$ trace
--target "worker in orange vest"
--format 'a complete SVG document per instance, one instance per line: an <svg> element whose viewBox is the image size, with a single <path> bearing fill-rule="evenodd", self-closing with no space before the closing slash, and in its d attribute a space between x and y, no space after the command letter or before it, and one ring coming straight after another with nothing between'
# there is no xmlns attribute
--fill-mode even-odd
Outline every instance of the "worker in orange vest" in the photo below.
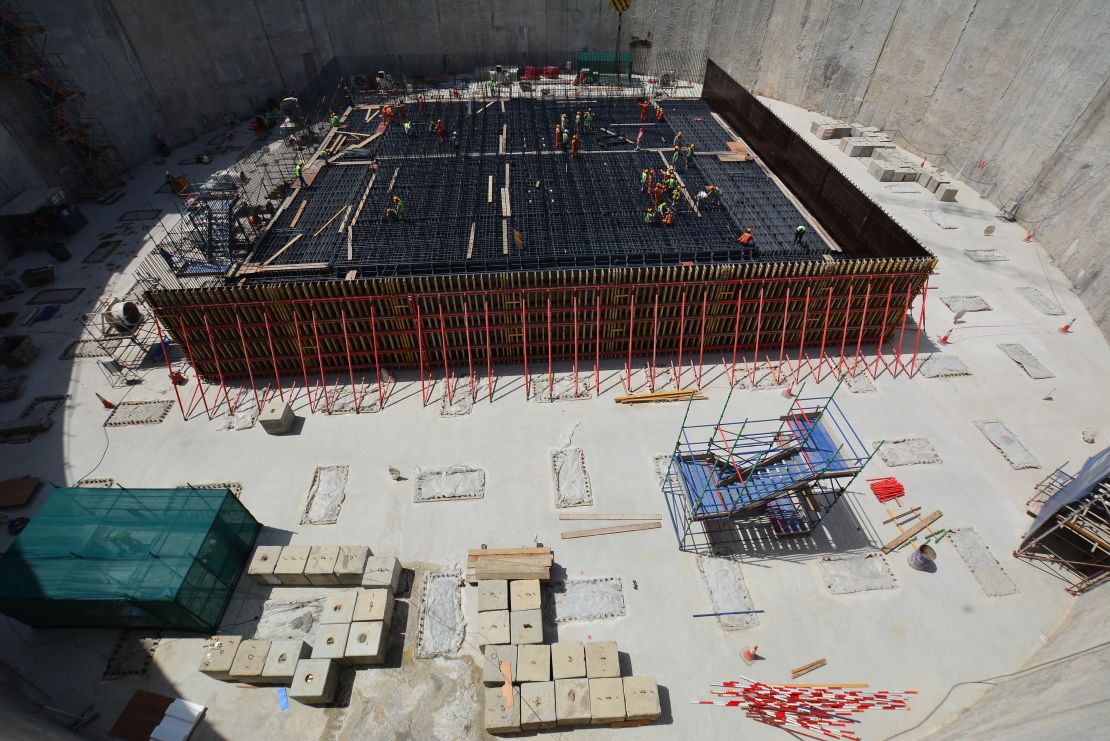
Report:
<svg viewBox="0 0 1110 741"><path fill-rule="evenodd" d="M647 100L644 100L639 103L640 109L640 118L641 122L647 121L650 104Z"/></svg>
<svg viewBox="0 0 1110 741"><path fill-rule="evenodd" d="M576 157L579 149L580 137L577 131L573 136L571 143L571 156Z"/></svg>
<svg viewBox="0 0 1110 741"><path fill-rule="evenodd" d="M664 111L661 105L657 105L655 113L655 117L657 122L664 122Z"/></svg>
<svg viewBox="0 0 1110 741"><path fill-rule="evenodd" d="M747 227L745 231L736 241L745 246L750 246L754 240L754 237L752 233L752 227Z"/></svg>
<svg viewBox="0 0 1110 741"><path fill-rule="evenodd" d="M417 96L417 101L420 113L423 114L425 113L425 99L422 93Z"/></svg>

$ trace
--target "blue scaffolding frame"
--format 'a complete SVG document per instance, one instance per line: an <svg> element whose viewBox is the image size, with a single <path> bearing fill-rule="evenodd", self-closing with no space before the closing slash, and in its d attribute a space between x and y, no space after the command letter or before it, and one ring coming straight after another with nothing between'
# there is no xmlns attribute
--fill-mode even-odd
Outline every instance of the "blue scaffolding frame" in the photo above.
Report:
<svg viewBox="0 0 1110 741"><path fill-rule="evenodd" d="M876 453L864 444L834 399L836 392L820 397L794 396L785 414L777 418L723 422L732 395L731 389L716 424L687 425L685 416L662 481L662 490L681 551L717 551L736 541L737 523L765 525L776 538L807 534L817 526Z"/></svg>

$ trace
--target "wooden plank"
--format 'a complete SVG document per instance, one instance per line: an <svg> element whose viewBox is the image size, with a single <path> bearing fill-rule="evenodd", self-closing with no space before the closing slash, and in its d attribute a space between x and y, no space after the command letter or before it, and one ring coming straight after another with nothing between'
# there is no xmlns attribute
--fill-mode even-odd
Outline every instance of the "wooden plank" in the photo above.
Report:
<svg viewBox="0 0 1110 741"><path fill-rule="evenodd" d="M509 255L508 240L508 222L507 218L502 220L503 244L503 255Z"/></svg>
<svg viewBox="0 0 1110 741"><path fill-rule="evenodd" d="M476 222L472 222L468 246L466 256L467 261L472 258L474 245L476 237Z"/></svg>
<svg viewBox="0 0 1110 741"><path fill-rule="evenodd" d="M818 669L827 665L827 659L824 658L819 659L791 670L791 678L793 679Z"/></svg>
<svg viewBox="0 0 1110 741"><path fill-rule="evenodd" d="M276 252L262 263L263 267L271 264L287 250L304 236L303 233L296 235L292 238Z"/></svg>
<svg viewBox="0 0 1110 741"><path fill-rule="evenodd" d="M942 512L938 510L932 513L888 543L882 547L883 553L890 553L930 525L942 516Z"/></svg>
<svg viewBox="0 0 1110 741"><path fill-rule="evenodd" d="M569 539L583 537L587 537L637 531L650 529L661 528L661 522L647 522L627 525L563 532L561 534L561 539Z"/></svg>
<svg viewBox="0 0 1110 741"><path fill-rule="evenodd" d="M336 213L315 232L312 236L317 237L341 215L348 206L344 206L339 208Z"/></svg>
<svg viewBox="0 0 1110 741"><path fill-rule="evenodd" d="M320 262L316 263L305 263L259 266L245 266L239 271L238 275L251 275L259 273L265 273L302 270L306 271L327 269L331 265L326 262Z"/></svg>
<svg viewBox="0 0 1110 741"><path fill-rule="evenodd" d="M290 224L290 228L295 228L305 209L307 205L308 201L307 199L303 200L295 214Z"/></svg>
<svg viewBox="0 0 1110 741"><path fill-rule="evenodd" d="M641 515L637 514L620 513L602 514L573 514L565 513L557 515L559 520L661 520L661 515L657 514L645 514Z"/></svg>
<svg viewBox="0 0 1110 741"><path fill-rule="evenodd" d="M374 141L374 140L383 135L383 132L379 132L369 135L356 135L359 136L367 136L362 141L351 145L344 150L344 152L348 152L365 147Z"/></svg>
<svg viewBox="0 0 1110 741"><path fill-rule="evenodd" d="M478 557L512 555L544 555L549 557L553 554L551 548L545 547L522 547L518 548L494 548L474 549L468 550L468 557Z"/></svg>
<svg viewBox="0 0 1110 741"><path fill-rule="evenodd" d="M511 218L511 202L508 188L501 188L502 216L505 218Z"/></svg>
<svg viewBox="0 0 1110 741"><path fill-rule="evenodd" d="M347 229L347 261L353 261L353 231L352 227L348 226Z"/></svg>
<svg viewBox="0 0 1110 741"><path fill-rule="evenodd" d="M700 212L695 202L688 191L682 178L678 173L676 168L674 170L674 176L678 182L682 187L682 192L684 197L696 215L701 218ZM660 151L659 154L665 166L669 168L670 164L662 151Z"/></svg>
<svg viewBox="0 0 1110 741"><path fill-rule="evenodd" d="M494 178L491 174L488 179L487 203L493 204L493 184Z"/></svg>
<svg viewBox="0 0 1110 741"><path fill-rule="evenodd" d="M349 270L345 277L345 281L351 281L356 278L358 274L358 270Z"/></svg>
<svg viewBox="0 0 1110 741"><path fill-rule="evenodd" d="M338 232L341 233L345 230L347 221L350 215L352 209L352 205L348 205L345 212L344 216L339 225Z"/></svg>
<svg viewBox="0 0 1110 741"><path fill-rule="evenodd" d="M394 186L400 170L400 167L397 167L394 172L390 181L389 186L387 190L387 194L391 194L393 190Z"/></svg>
<svg viewBox="0 0 1110 741"><path fill-rule="evenodd" d="M366 200L370 191L373 186L376 179L377 173L375 172L372 176L360 200L356 211L350 225L352 227L357 224L362 211L365 205Z"/></svg>

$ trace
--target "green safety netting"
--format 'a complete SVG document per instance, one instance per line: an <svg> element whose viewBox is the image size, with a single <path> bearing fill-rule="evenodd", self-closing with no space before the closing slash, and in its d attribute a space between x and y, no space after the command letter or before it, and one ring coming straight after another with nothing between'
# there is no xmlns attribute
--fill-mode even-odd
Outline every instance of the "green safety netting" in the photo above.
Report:
<svg viewBox="0 0 1110 741"><path fill-rule="evenodd" d="M228 489L134 489L56 488L0 560L0 612L36 627L159 627L214 633L261 526Z"/></svg>

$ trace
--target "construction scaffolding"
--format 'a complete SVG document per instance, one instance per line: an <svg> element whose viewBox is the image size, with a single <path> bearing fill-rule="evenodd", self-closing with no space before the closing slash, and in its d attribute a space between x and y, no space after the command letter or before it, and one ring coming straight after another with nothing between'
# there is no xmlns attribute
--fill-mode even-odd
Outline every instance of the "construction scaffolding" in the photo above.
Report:
<svg viewBox="0 0 1110 741"><path fill-rule="evenodd" d="M663 493L681 551L723 553L740 540L741 529L753 525L762 526L777 538L807 534L818 525L875 454L857 434L834 400L835 393L826 397L794 397L784 415L774 419L748 419L725 422L731 390L715 424L688 425L683 419L674 450L661 474Z"/></svg>
<svg viewBox="0 0 1110 741"><path fill-rule="evenodd" d="M83 196L98 196L118 184L118 179L128 168L99 121L84 110L85 95L75 84L60 54L47 49L46 32L27 14L17 12L9 2L0 2L0 80L23 82L30 88L41 105L42 130L71 155L72 169L66 174L73 184L71 189Z"/></svg>
<svg viewBox="0 0 1110 741"><path fill-rule="evenodd" d="M1036 518L1014 555L1069 583L1065 590L1074 595L1082 594L1110 580L1110 447L1087 461L1083 468L1073 476L1058 468L1036 486L1036 494L1030 501L1030 514Z"/></svg>

